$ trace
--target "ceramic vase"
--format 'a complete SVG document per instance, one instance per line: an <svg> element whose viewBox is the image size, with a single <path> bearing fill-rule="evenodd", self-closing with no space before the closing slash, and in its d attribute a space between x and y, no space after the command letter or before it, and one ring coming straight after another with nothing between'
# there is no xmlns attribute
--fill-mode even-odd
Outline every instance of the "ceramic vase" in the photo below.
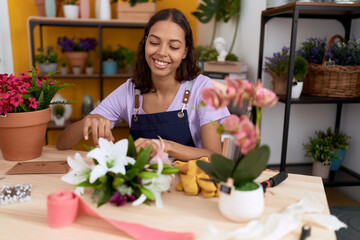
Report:
<svg viewBox="0 0 360 240"><path fill-rule="evenodd" d="M107 75L116 74L117 70L117 62L115 61L111 61L107 60L109 61L103 61L102 64L103 69L103 73Z"/></svg>
<svg viewBox="0 0 360 240"><path fill-rule="evenodd" d="M103 20L107 20L111 19L111 12L110 1L108 0L99 0L98 7L98 18Z"/></svg>
<svg viewBox="0 0 360 240"><path fill-rule="evenodd" d="M80 0L80 5L79 3L80 11L80 18L90 18L90 4L89 0Z"/></svg>
<svg viewBox="0 0 360 240"><path fill-rule="evenodd" d="M219 205L219 209L222 214L226 217L234 221L240 222L244 222L256 218L262 214L264 209L264 194L263 189L261 185L257 183L258 187L257 189L248 191L241 191L233 189L230 194L225 193L220 190Z"/></svg>
<svg viewBox="0 0 360 240"><path fill-rule="evenodd" d="M312 175L317 176L319 176L323 178L323 179L327 179L329 177L329 173L331 164L331 162L323 162L315 161L313 162L312 171Z"/></svg>
<svg viewBox="0 0 360 240"><path fill-rule="evenodd" d="M49 17L56 17L56 9L55 0L45 0L45 8L46 16Z"/></svg>
<svg viewBox="0 0 360 240"><path fill-rule="evenodd" d="M301 94L303 86L303 82L297 82L297 84L295 85L293 85L292 90L292 95L291 93L292 98L299 98Z"/></svg>
<svg viewBox="0 0 360 240"><path fill-rule="evenodd" d="M48 15L46 15L45 4L45 0L34 0L35 5L36 5L39 16L44 16L44 17ZM61 1L63 0L55 0L56 8L56 16L58 16L59 10L61 5Z"/></svg>
<svg viewBox="0 0 360 240"><path fill-rule="evenodd" d="M82 74L85 70L86 62L88 58L89 54L88 52L65 52L65 56L70 67L71 70L73 67L74 66L78 66L80 67L80 71Z"/></svg>
<svg viewBox="0 0 360 240"><path fill-rule="evenodd" d="M4 117L0 115L0 148L5 160L16 161L22 161L36 158L41 155L43 146L45 140L47 125L50 120L50 108L38 111L14 113L9 113Z"/></svg>
<svg viewBox="0 0 360 240"><path fill-rule="evenodd" d="M72 73L75 75L80 75L81 73L81 68L78 66L73 66L72 69Z"/></svg>
<svg viewBox="0 0 360 240"><path fill-rule="evenodd" d="M77 5L73 5L67 4L63 6L63 9L65 18L74 19L80 18L79 17L79 6Z"/></svg>

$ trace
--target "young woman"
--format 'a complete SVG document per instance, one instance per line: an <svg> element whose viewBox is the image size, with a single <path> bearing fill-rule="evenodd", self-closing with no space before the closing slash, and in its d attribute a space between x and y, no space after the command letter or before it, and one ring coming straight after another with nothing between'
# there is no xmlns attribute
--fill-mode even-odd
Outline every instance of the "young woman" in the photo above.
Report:
<svg viewBox="0 0 360 240"><path fill-rule="evenodd" d="M196 159L202 156L209 156L213 153L221 153L221 135L216 131L219 124L229 113L227 109L214 110L213 108L200 106L201 102L201 90L205 87L211 87L211 79L200 74L200 70L197 64L191 28L183 13L176 9L165 9L156 13L149 21L145 28L143 37L139 44L137 54L133 78L128 80L109 95L85 118L65 129L58 139L57 144L57 149L68 149L91 134L95 145L97 145L99 136L114 141L111 130L119 120L126 120L130 127L130 134L134 137L136 149L151 147L151 156L155 155L160 146L153 140L163 139L165 152L171 157L182 160Z"/></svg>

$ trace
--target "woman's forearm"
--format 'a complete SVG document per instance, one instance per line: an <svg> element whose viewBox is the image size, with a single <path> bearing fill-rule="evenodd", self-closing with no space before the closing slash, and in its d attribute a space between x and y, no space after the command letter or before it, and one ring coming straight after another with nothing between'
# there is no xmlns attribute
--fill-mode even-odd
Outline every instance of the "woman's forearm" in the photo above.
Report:
<svg viewBox="0 0 360 240"><path fill-rule="evenodd" d="M169 155L169 157L185 161L190 160L197 159L204 156L209 157L215 152L212 151L207 149L192 147L187 146L171 141L169 141L165 140L165 147L164 152L167 152Z"/></svg>

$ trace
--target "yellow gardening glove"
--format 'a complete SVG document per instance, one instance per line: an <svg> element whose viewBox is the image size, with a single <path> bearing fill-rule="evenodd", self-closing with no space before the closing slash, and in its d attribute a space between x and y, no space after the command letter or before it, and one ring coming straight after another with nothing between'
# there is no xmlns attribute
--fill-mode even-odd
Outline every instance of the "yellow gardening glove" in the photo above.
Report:
<svg viewBox="0 0 360 240"><path fill-rule="evenodd" d="M218 185L214 184L215 183L211 181L201 180L204 179L210 179L210 177L197 166L196 163L197 160L190 160L186 162L177 160L172 163L172 166L180 170L180 180L175 189L179 191L184 191L188 195L197 195L200 191L204 197L213 197L219 195L218 190ZM199 159L200 160L209 162L208 157L203 157Z"/></svg>

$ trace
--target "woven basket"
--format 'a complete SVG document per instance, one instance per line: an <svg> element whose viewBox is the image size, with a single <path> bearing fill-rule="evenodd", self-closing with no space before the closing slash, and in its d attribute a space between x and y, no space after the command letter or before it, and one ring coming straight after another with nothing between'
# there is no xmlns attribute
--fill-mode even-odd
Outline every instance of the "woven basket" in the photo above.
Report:
<svg viewBox="0 0 360 240"><path fill-rule="evenodd" d="M274 72L269 69L267 69L272 78L271 85L273 92L277 94L278 95L285 95L287 90L287 78L284 73L281 73L280 76L278 75Z"/></svg>
<svg viewBox="0 0 360 240"><path fill-rule="evenodd" d="M308 69L308 74L304 80L303 93L311 95L319 96L336 97L346 97L351 98L356 97L360 97L360 66L343 66L339 65L327 66L325 64L325 56L324 56L322 64L318 64L310 63ZM326 47L325 53L329 48L332 44L335 39L340 38L341 42L345 40L339 35L334 35L329 41Z"/></svg>

